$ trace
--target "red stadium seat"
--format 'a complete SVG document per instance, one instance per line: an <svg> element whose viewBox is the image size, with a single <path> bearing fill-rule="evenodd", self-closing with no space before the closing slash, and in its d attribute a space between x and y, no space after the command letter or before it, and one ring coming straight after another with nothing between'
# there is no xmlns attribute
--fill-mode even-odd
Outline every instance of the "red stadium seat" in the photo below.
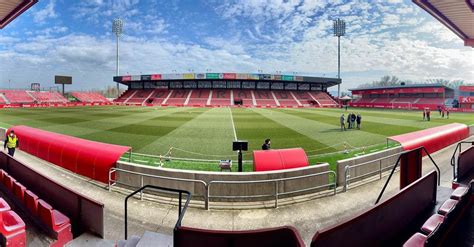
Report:
<svg viewBox="0 0 474 247"><path fill-rule="evenodd" d="M25 224L21 218L13 211L7 211L0 213L0 232L6 240L5 246L13 246L17 247L26 246L26 239Z"/></svg>
<svg viewBox="0 0 474 247"><path fill-rule="evenodd" d="M445 217L441 215L437 214L434 214L425 222L421 228L421 231L424 233L429 235L430 234L436 231L441 225L444 221Z"/></svg>
<svg viewBox="0 0 474 247"><path fill-rule="evenodd" d="M7 189L10 191L12 191L13 186L13 182L16 181L16 180L9 175L8 174L4 176L3 180L3 184L6 188Z"/></svg>
<svg viewBox="0 0 474 247"><path fill-rule="evenodd" d="M448 214L454 210L458 202L457 200L449 199L447 200L446 200L438 210L438 214L445 216L449 215Z"/></svg>
<svg viewBox="0 0 474 247"><path fill-rule="evenodd" d="M54 231L58 231L65 227L65 226L69 225L69 218L58 211L53 209L50 205L41 199L39 199L38 202L38 214L40 218L47 226L51 227Z"/></svg>
<svg viewBox="0 0 474 247"><path fill-rule="evenodd" d="M10 206L9 205L4 199L0 197L0 213L3 212L11 210Z"/></svg>
<svg viewBox="0 0 474 247"><path fill-rule="evenodd" d="M468 194L469 190L469 188L465 187L457 187L452 193L450 198L458 201L463 200L466 195Z"/></svg>
<svg viewBox="0 0 474 247"><path fill-rule="evenodd" d="M403 247L421 247L425 246L425 243L428 237L427 236L420 233L416 233L410 237L403 245Z"/></svg>
<svg viewBox="0 0 474 247"><path fill-rule="evenodd" d="M21 185L20 183L15 181L14 183L13 181L12 191L15 196L18 199L23 202L24 198L24 194L26 190L25 186Z"/></svg>
<svg viewBox="0 0 474 247"><path fill-rule="evenodd" d="M24 196L24 204L33 215L37 215L38 203L38 196L37 196L32 192L28 190L26 190Z"/></svg>

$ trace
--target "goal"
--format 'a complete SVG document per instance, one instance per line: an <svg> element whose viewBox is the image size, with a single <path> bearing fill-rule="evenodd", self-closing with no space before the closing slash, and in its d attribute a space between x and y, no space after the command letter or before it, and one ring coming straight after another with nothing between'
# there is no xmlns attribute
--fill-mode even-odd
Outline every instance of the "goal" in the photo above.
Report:
<svg viewBox="0 0 474 247"><path fill-rule="evenodd" d="M392 109L406 109L411 110L412 108L412 103L410 102L392 102Z"/></svg>

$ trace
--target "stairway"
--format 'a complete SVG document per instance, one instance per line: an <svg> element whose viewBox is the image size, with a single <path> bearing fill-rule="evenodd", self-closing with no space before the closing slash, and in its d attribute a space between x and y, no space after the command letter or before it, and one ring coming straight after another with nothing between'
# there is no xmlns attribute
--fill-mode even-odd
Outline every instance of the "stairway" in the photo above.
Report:
<svg viewBox="0 0 474 247"><path fill-rule="evenodd" d="M10 104L10 102L3 93L0 93L0 99L1 97L6 104Z"/></svg>

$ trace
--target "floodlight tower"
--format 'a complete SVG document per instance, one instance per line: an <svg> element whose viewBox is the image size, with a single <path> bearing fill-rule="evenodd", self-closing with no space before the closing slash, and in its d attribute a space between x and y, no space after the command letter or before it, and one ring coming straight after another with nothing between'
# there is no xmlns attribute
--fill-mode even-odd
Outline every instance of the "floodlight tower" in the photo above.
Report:
<svg viewBox="0 0 474 247"><path fill-rule="evenodd" d="M346 26L345 25L345 21L341 19L337 18L339 19L333 21L334 29L334 36L337 36L338 38L338 79L340 79L340 37L345 35ZM340 94L340 84L338 84L338 102L339 104Z"/></svg>
<svg viewBox="0 0 474 247"><path fill-rule="evenodd" d="M119 18L113 20L113 24L112 29L113 32L116 36L116 76L119 76L119 43L120 37L123 31L123 21ZM118 98L120 94L119 89L119 84L117 81L117 96Z"/></svg>

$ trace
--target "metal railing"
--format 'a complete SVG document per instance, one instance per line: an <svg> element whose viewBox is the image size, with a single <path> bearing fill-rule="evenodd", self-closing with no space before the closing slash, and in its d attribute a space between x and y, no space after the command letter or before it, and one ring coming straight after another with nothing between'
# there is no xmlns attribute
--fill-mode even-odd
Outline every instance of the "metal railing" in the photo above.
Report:
<svg viewBox="0 0 474 247"><path fill-rule="evenodd" d="M395 170L398 166L400 162L402 156L407 153L411 152L414 150L409 150L401 153L392 169L390 174L385 184L376 201L375 204L378 204L392 176ZM422 153L424 151L430 159L433 164L437 170L437 174L438 186L440 185L440 178L441 174L440 169L436 163L431 156L427 149L423 146L421 146L420 149L422 149Z"/></svg>
<svg viewBox="0 0 474 247"><path fill-rule="evenodd" d="M461 150L462 144L472 144L470 145L474 146L474 141L469 141L471 142L465 141L461 141L463 142L459 142L456 147L451 158L451 165L453 168L453 180L457 179L456 168L456 153L458 152L458 158L461 153L463 151ZM457 151L459 150L459 152Z"/></svg>
<svg viewBox="0 0 474 247"><path fill-rule="evenodd" d="M382 158L376 159L358 164L356 165L346 165L344 169L344 181L343 192L347 192L346 191L349 185L350 181L369 176L373 174L379 174L379 179L383 178L382 177L383 172L387 170L390 170L391 167L386 167L382 168L382 161L395 157L401 154L402 153L399 153L391 155ZM351 178L350 175L350 170L356 168L364 166L376 164L378 162L379 164L379 169L374 171L370 172L357 176Z"/></svg>
<svg viewBox="0 0 474 247"><path fill-rule="evenodd" d="M124 207L125 212L124 213L124 227L125 240L127 240L128 236L128 201L131 197L140 192L141 193L146 189L150 188L151 189L164 191L173 193L177 193L179 197L178 214L178 219L176 223L174 229L176 230L180 225L181 227L181 222L187 209L188 208L191 197L191 193L188 191L170 188L161 187L152 185L145 185L130 194L125 198ZM186 194L186 201L183 208L182 204L182 194Z"/></svg>
<svg viewBox="0 0 474 247"><path fill-rule="evenodd" d="M165 180L174 181L188 182L193 183L202 184L204 188L204 191L207 191L207 183L201 180L191 179L177 178L162 176L155 175L142 173L119 168L110 168L109 173L108 190L111 191L112 186L116 185L117 184L121 184L129 186L135 186L129 184L121 183L116 180L112 179L113 174L116 174L116 172L124 172L124 173L136 175L140 177L140 187L144 187L144 177L151 178L161 179ZM140 191L140 200L143 200L144 191ZM205 200L205 208L208 209L208 201L206 197ZM206 192L204 196L208 195L207 194Z"/></svg>
<svg viewBox="0 0 474 247"><path fill-rule="evenodd" d="M112 187L117 184L121 184L133 187L137 186L119 182L113 179L113 174L120 172L135 175L140 177L140 187L144 187L144 177L173 181L177 181L201 184L204 188L204 206L207 211L210 207L210 198L249 198L270 197L270 196L275 198L275 207L278 207L278 202L279 196L284 195L313 190L320 188L328 187L332 186L335 196L337 187L337 174L333 171L327 171L319 173L305 175L286 178L271 179L265 180L237 181L211 181L207 183L202 180L178 178L147 174L119 168L111 168L109 171L109 175L108 190L111 191ZM258 183L275 183L275 189L273 194L263 195L233 196L210 196L211 184L255 184ZM333 183L329 182L326 184L293 191L279 192L278 187L279 183L282 182L326 175L328 175L328 180L332 176ZM140 192L140 200L144 199L143 198L144 193L142 189ZM120 163L126 163L125 161Z"/></svg>
<svg viewBox="0 0 474 247"><path fill-rule="evenodd" d="M279 207L278 206L278 200L280 195L284 195L313 190L320 188L326 187L333 186L334 194L335 196L336 192L336 188L337 176L334 171L327 171L319 173L304 175L295 177L274 179L262 180L238 181L210 181L208 184L207 194L206 198L210 201L211 198L232 198L236 199L241 198L255 198L270 197L274 197L275 201L275 208ZM210 193L211 189L211 185L216 184L259 184L261 183L274 183L274 189L273 194L248 195L244 196L212 196ZM332 175L333 183L328 183L323 185L315 186L303 189L291 191L283 192L279 192L279 186L280 182L282 182L312 177L321 176L327 174Z"/></svg>

